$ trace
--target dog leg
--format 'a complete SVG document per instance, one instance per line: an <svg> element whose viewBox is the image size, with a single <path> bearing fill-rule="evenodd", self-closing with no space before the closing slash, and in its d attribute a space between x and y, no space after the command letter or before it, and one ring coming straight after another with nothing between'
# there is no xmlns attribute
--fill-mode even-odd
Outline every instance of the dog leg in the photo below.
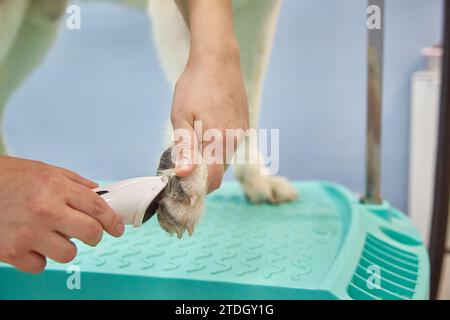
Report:
<svg viewBox="0 0 450 320"><path fill-rule="evenodd" d="M7 65L8 56L10 52L21 26L28 7L28 0L0 0L0 114L3 112L6 102L6 96L9 96L7 88L5 88L5 83L1 79L4 78L4 65ZM0 155L5 154L5 148L2 140L0 136Z"/></svg>
<svg viewBox="0 0 450 320"><path fill-rule="evenodd" d="M248 0L248 1L235 1L235 28L240 46L241 54L241 61L243 69L249 104L250 127L256 129L258 124L259 113L263 82L264 77L273 41L280 4L280 0ZM255 137L250 136L237 151L235 159L258 159L257 163L235 164L235 176L240 182L249 200L255 203L265 202L276 203L291 201L297 198L297 192L287 179L283 177L266 175L267 169L264 165L261 154L253 154L257 149Z"/></svg>
<svg viewBox="0 0 450 320"><path fill-rule="evenodd" d="M28 0L0 0L0 65L1 65L6 55L7 55L21 25L28 5Z"/></svg>
<svg viewBox="0 0 450 320"><path fill-rule="evenodd" d="M41 62L44 58L49 48L51 47L59 29L59 22L65 11L66 0L32 0L24 3L23 14L20 25L18 27L14 39L11 43L8 50L0 64L0 112L2 112L8 100L15 90L26 78ZM7 150L1 142L0 149L0 154L5 154ZM5 0L0 0L0 9L5 2ZM10 0L9 2L13 2L18 3L23 1ZM2 10L0 11L1 16Z"/></svg>
<svg viewBox="0 0 450 320"><path fill-rule="evenodd" d="M153 29L153 35L157 50L160 62L167 78L172 86L174 87L178 79L184 70L188 60L190 45L190 36L189 29L183 15L181 2L173 0L169 1L163 0L149 0L148 10L151 18Z"/></svg>

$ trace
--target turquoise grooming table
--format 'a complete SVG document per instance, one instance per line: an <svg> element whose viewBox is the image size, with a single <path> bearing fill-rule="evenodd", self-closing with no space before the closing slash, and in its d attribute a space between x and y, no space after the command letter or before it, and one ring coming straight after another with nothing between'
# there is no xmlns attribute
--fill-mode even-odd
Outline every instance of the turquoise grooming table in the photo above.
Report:
<svg viewBox="0 0 450 320"><path fill-rule="evenodd" d="M155 217L140 229L129 228L123 237L118 239L106 236L98 247L93 248L77 243L80 253L70 265L79 267L81 290L69 290L65 282L73 274L67 272L68 266L49 261L45 272L38 275L25 274L0 263L0 299L297 299L428 299L429 263L426 249L417 231L404 214L384 203L380 205L362 205L354 194L340 186L324 182L296 182L301 197L295 203L280 205L251 205L245 199L236 182L226 182L220 190L208 197L205 214L192 237L186 237L180 240L165 233L159 226Z"/></svg>

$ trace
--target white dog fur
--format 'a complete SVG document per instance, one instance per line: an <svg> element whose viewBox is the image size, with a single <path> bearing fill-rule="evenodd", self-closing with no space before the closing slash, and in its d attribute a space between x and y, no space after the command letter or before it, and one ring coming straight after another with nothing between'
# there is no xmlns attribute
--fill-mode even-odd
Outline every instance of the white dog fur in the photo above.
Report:
<svg viewBox="0 0 450 320"><path fill-rule="evenodd" d="M65 13L67 0L0 0L0 110L2 111L13 92L36 66L42 61L51 45L60 27L60 21ZM233 9L235 29L240 47L242 66L249 104L250 126L256 129L258 120L263 80L271 49L281 0L233 0ZM132 6L147 11L152 21L154 38L162 66L170 83L174 86L185 67L189 53L190 33L176 0L110 0L114 2ZM206 174L202 171L182 181L184 194L190 201L180 201L179 197L166 196L165 205L168 210L159 210L159 220L164 229L180 236L186 228L191 234L203 210L203 204L206 193ZM265 202L278 203L294 200L297 196L296 191L284 177L264 175L264 164L236 164L235 175L240 182L248 198L255 203ZM246 152L255 148L238 148L238 153ZM6 151L0 143L0 153ZM199 170L204 170L204 166L199 166ZM249 141L251 145L256 141Z"/></svg>

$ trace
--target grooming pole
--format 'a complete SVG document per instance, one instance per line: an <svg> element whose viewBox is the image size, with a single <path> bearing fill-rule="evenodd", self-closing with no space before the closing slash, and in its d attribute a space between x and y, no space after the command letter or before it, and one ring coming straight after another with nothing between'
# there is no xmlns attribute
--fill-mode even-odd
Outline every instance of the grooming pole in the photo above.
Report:
<svg viewBox="0 0 450 320"><path fill-rule="evenodd" d="M368 95L367 99L367 120L366 153L366 186L365 195L361 201L369 204L380 204L382 201L380 187L381 160L380 156L381 136L382 108L383 61L384 37L384 0L368 0L368 6L377 5L381 10L381 29L368 29L368 76L367 91Z"/></svg>
<svg viewBox="0 0 450 320"><path fill-rule="evenodd" d="M433 208L433 216L429 244L431 271L431 279L430 298L435 300L438 296L439 284L441 280L444 257L449 248L446 248L446 243L447 231L450 207L450 125L450 1L445 1L444 22L443 54L442 71L439 124L439 131L436 166Z"/></svg>

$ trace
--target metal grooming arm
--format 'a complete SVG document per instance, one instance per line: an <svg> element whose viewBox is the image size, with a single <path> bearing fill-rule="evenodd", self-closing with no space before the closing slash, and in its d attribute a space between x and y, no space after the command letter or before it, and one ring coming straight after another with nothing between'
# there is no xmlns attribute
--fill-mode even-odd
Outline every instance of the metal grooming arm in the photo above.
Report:
<svg viewBox="0 0 450 320"><path fill-rule="evenodd" d="M381 157L380 158L381 136L382 108L383 61L384 37L384 0L368 0L368 6L377 6L381 11L380 20L381 18L381 29L372 29L368 28L368 76L367 91L368 95L366 151L366 186L365 195L362 201L365 203L378 204L382 202L380 187Z"/></svg>

